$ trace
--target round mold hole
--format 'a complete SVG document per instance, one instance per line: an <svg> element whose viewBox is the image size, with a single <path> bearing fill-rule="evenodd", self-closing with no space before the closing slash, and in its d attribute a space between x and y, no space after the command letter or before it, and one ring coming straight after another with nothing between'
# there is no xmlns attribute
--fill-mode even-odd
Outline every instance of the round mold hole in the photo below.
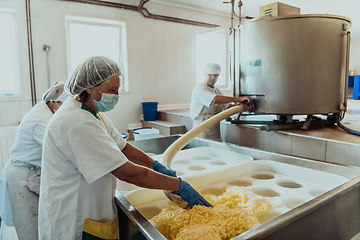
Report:
<svg viewBox="0 0 360 240"><path fill-rule="evenodd" d="M261 224L262 224L271 220L281 215L281 213L276 211L272 212L269 212L265 214L258 217L258 219L260 223Z"/></svg>
<svg viewBox="0 0 360 240"><path fill-rule="evenodd" d="M260 180L266 180L273 179L274 177L274 175L267 173L255 173L251 175L252 178Z"/></svg>
<svg viewBox="0 0 360 240"><path fill-rule="evenodd" d="M216 165L224 165L228 164L224 162L219 160L214 160L209 162L211 163L209 164Z"/></svg>
<svg viewBox="0 0 360 240"><path fill-rule="evenodd" d="M310 189L309 192L310 195L314 197L320 196L321 195L325 193L327 191L323 189Z"/></svg>
<svg viewBox="0 0 360 240"><path fill-rule="evenodd" d="M285 188L299 188L304 187L301 184L294 182L290 180L280 180L282 181L278 181L277 184L278 185Z"/></svg>
<svg viewBox="0 0 360 240"><path fill-rule="evenodd" d="M174 170L176 171L176 175L179 176L185 175L184 174L183 172L179 170Z"/></svg>
<svg viewBox="0 0 360 240"><path fill-rule="evenodd" d="M223 194L223 192L221 188L217 187L208 187L210 188L206 188L200 191L201 194L204 195L209 194L217 196L221 196L219 195Z"/></svg>
<svg viewBox="0 0 360 240"><path fill-rule="evenodd" d="M237 186L241 186L245 187L253 185L254 184L250 181L244 180L231 180L233 181L229 181L228 184L231 185Z"/></svg>
<svg viewBox="0 0 360 240"><path fill-rule="evenodd" d="M207 156L198 156L200 157L195 157L196 160L209 160L213 157Z"/></svg>
<svg viewBox="0 0 360 240"><path fill-rule="evenodd" d="M156 206L144 206L139 208L138 207L138 211L148 220L157 215L161 212L161 208L160 208Z"/></svg>
<svg viewBox="0 0 360 240"><path fill-rule="evenodd" d="M276 197L281 195L277 192L271 189L265 188L259 188L261 189L257 189L253 191L255 194L265 197Z"/></svg>
<svg viewBox="0 0 360 240"><path fill-rule="evenodd" d="M180 161L174 162L174 164L187 165L191 164L192 162L188 160L184 160Z"/></svg>
<svg viewBox="0 0 360 240"><path fill-rule="evenodd" d="M290 209L296 208L297 206L301 205L306 202L305 200L298 198L294 198L296 199L289 199L285 201L285 206L289 208Z"/></svg>
<svg viewBox="0 0 360 240"><path fill-rule="evenodd" d="M190 170L197 171L201 171L207 169L203 166L199 165L191 165L193 166L189 166L188 169Z"/></svg>

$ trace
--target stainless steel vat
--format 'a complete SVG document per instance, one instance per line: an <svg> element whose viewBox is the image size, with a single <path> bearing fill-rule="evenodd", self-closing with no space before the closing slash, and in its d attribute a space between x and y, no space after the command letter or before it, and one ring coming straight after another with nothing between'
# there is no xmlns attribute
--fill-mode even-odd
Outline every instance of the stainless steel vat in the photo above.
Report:
<svg viewBox="0 0 360 240"><path fill-rule="evenodd" d="M337 174L351 179L350 181L319 196L310 201L291 210L257 227L250 230L234 239L286 239L290 240L297 239L352 239L360 230L360 168L332 164L327 162L317 161L296 157L268 152L251 148L242 147L235 145L194 138L190 143L185 146L185 148L203 147L209 147L233 151L251 156L255 159L264 159L291 164L293 165ZM115 199L119 210L119 217L120 239L165 239L121 194ZM167 147L177 140L180 136L171 136L160 138L147 140L130 143L146 152L152 152L158 154L163 153Z"/></svg>
<svg viewBox="0 0 360 240"><path fill-rule="evenodd" d="M248 21L241 25L240 32L240 57L239 62L241 71L240 78L240 85L236 86L235 94L256 95L259 100L258 111L263 113L296 115L309 114L322 114L340 112L339 106L346 101L346 82L348 71L348 59L350 35L349 31L351 20L345 17L330 15L293 15L295 16L273 17L269 16Z"/></svg>

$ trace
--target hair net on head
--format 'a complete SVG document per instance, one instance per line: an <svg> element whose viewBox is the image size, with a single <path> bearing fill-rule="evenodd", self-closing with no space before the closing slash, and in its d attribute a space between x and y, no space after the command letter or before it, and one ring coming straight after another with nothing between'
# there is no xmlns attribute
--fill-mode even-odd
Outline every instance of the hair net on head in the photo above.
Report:
<svg viewBox="0 0 360 240"><path fill-rule="evenodd" d="M76 69L70 78L66 81L65 86L65 91L74 96L78 95L86 89L87 89L100 84L105 81L109 78L117 74L122 74L119 65L114 61L108 58L101 56L95 56L89 58L80 64Z"/></svg>
<svg viewBox="0 0 360 240"><path fill-rule="evenodd" d="M208 74L220 74L221 72L221 68L219 64L215 63L210 63L206 65L205 69L205 73Z"/></svg>
<svg viewBox="0 0 360 240"><path fill-rule="evenodd" d="M42 97L42 100L46 102L57 101L61 101L61 102L65 101L65 100L68 96L64 91L64 84L58 84L51 87L46 91Z"/></svg>

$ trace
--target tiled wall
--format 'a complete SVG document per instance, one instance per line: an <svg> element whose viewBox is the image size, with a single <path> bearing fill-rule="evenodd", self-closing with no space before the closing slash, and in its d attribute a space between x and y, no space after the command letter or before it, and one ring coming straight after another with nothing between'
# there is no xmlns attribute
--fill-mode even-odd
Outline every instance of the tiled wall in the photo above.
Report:
<svg viewBox="0 0 360 240"><path fill-rule="evenodd" d="M145 18L138 12L80 3L69 2L57 0L31 0L34 60L37 95L39 99L47 88L46 54L42 49L44 44L51 46L49 55L50 65L50 81L64 82L68 78L67 65L65 27L65 15L117 20L126 22L128 51L129 92L122 95L118 104L115 109L108 113L116 128L122 132L126 132L128 124L140 122L141 102L146 101L156 101L160 104L176 104L189 103L191 98L191 90L196 83L195 74L195 37L196 31L206 30L206 28ZM21 75L24 94L21 98L9 101L0 98L0 126L16 125L31 107L30 97L29 70L27 43L25 9L25 1L21 0L0 1L0 8L11 8L17 11L17 24L20 42ZM145 4L149 11L155 14L160 14L221 25L226 27L230 26L230 18L222 15L165 5L153 2ZM119 2L132 5L138 5L139 1L131 0L124 0Z"/></svg>
<svg viewBox="0 0 360 240"><path fill-rule="evenodd" d="M255 148L271 152L307 158L311 159L360 167L360 144L356 144L326 139L295 135L290 133L278 132L269 132L261 131L256 128L251 128L242 126L232 125L231 124L222 122L221 124L222 132L222 140L229 143L233 143L242 146Z"/></svg>
<svg viewBox="0 0 360 240"><path fill-rule="evenodd" d="M355 70L355 74L358 75L360 75L360 53L359 55L360 49L360 37L356 37L358 38L353 38L351 39L350 56L350 62L349 69Z"/></svg>

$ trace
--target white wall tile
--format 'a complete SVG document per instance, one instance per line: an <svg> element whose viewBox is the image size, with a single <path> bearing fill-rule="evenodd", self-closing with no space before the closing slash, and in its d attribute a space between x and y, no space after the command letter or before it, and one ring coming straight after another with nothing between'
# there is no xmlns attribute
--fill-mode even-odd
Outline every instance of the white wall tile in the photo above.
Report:
<svg viewBox="0 0 360 240"><path fill-rule="evenodd" d="M326 154L326 161L329 162L337 163L345 165L349 165L353 166L360 167L360 149L359 145L355 144L336 142L327 141Z"/></svg>
<svg viewBox="0 0 360 240"><path fill-rule="evenodd" d="M264 138L264 150L266 151L290 155L291 153L291 142L292 140L290 135L285 134L278 132L266 132Z"/></svg>
<svg viewBox="0 0 360 240"><path fill-rule="evenodd" d="M327 142L323 139L315 139L292 136L292 155L319 160L325 161L326 155L326 146Z"/></svg>
<svg viewBox="0 0 360 240"><path fill-rule="evenodd" d="M240 146L242 146L260 149L264 149L264 135L267 133L263 131L260 131L256 128L244 127L240 125L231 124L230 122L222 121L220 125L221 129L221 134L222 140L227 142L236 144Z"/></svg>

